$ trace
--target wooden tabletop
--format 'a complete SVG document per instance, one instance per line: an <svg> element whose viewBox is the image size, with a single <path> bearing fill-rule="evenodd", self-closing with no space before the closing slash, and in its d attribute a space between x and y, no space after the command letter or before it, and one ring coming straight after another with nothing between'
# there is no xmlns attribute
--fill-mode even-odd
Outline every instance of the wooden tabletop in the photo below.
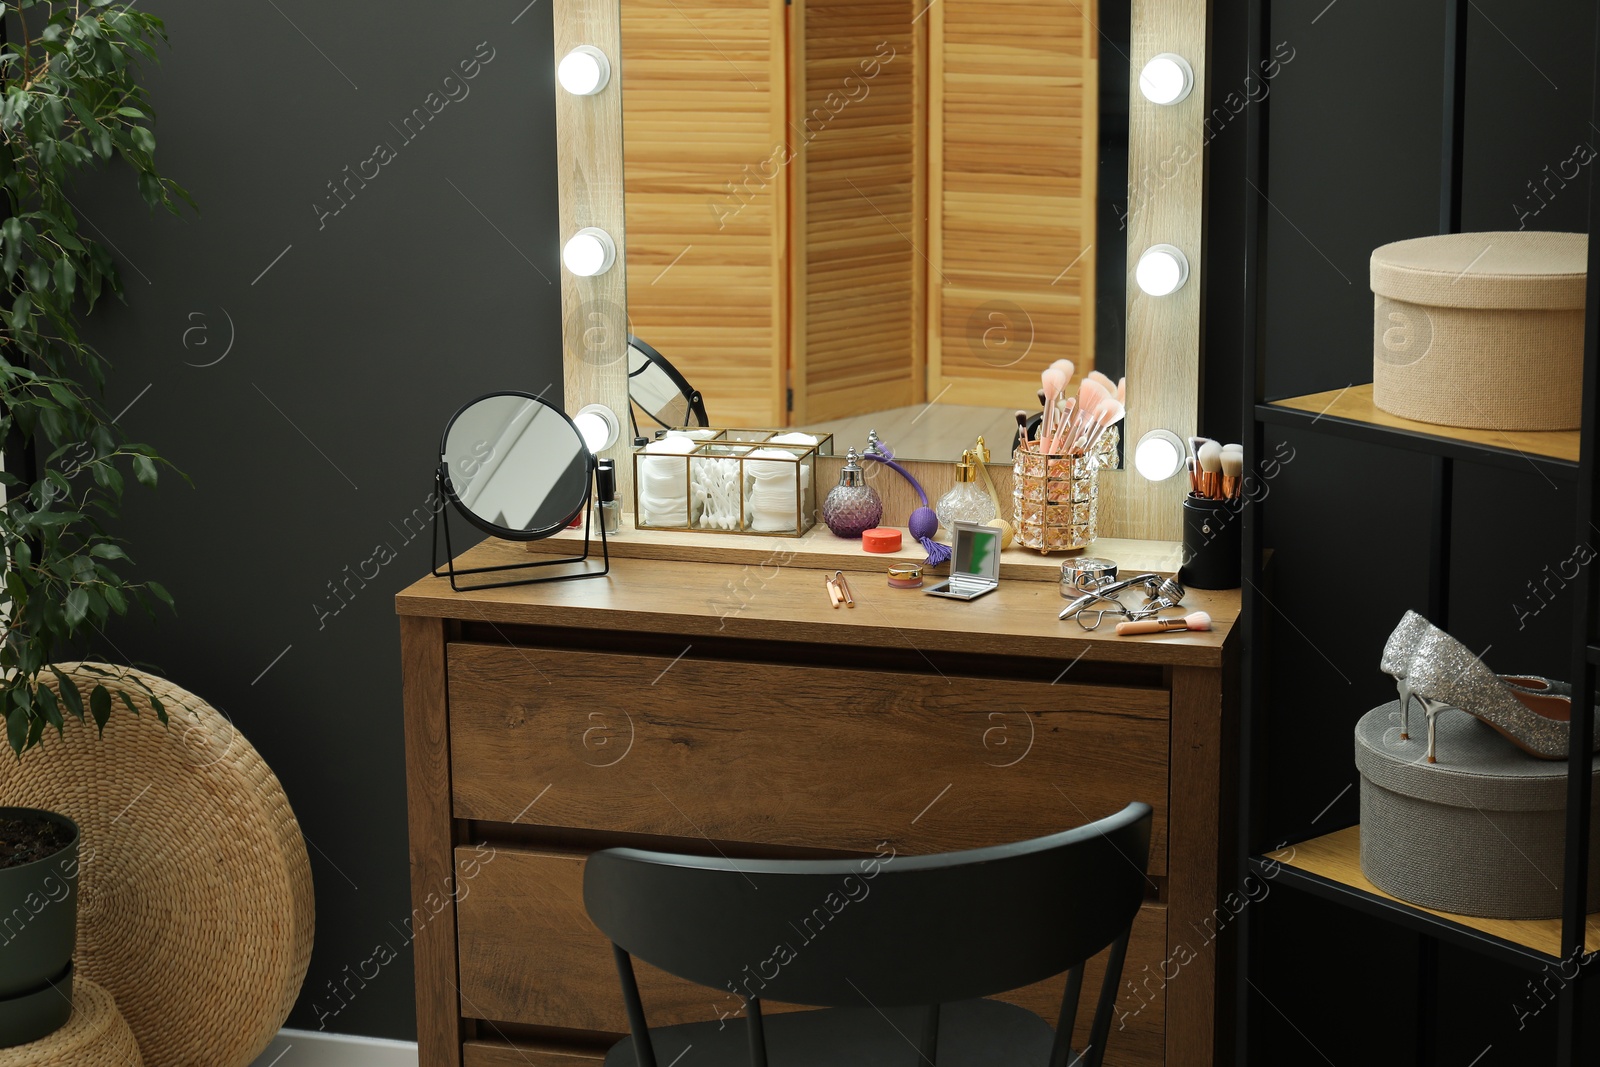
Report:
<svg viewBox="0 0 1600 1067"><path fill-rule="evenodd" d="M398 614L520 625L594 628L736 638L996 654L1172 666L1219 667L1240 610L1239 591L1190 590L1178 614L1205 610L1213 619L1212 631L1116 637L1111 618L1091 634L1072 620L1056 619L1064 603L1055 583L1002 580L997 591L969 603L887 586L886 578L859 574L848 576L856 607L831 608L822 571L794 566L682 562L613 558L606 577L456 593L445 578L426 577L396 595ZM525 546L491 539L457 558L460 568L528 562Z"/></svg>

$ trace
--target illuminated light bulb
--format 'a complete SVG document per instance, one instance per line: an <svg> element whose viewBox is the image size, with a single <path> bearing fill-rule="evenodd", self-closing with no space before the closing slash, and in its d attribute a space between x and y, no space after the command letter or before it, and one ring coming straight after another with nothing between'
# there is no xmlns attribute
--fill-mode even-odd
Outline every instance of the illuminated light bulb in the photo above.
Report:
<svg viewBox="0 0 1600 1067"><path fill-rule="evenodd" d="M597 454L615 443L620 431L618 419L614 412L608 407L598 404L590 404L581 409L573 420L591 453Z"/></svg>
<svg viewBox="0 0 1600 1067"><path fill-rule="evenodd" d="M1134 465L1139 474L1151 482L1165 481L1184 469L1187 452L1182 440L1170 430L1158 429L1149 431L1140 438L1134 450Z"/></svg>
<svg viewBox="0 0 1600 1067"><path fill-rule="evenodd" d="M616 258L616 249L614 241L606 231L593 227L585 227L577 232L564 246L562 256L563 262L570 272L581 277L592 277L603 273L612 267Z"/></svg>
<svg viewBox="0 0 1600 1067"><path fill-rule="evenodd" d="M1174 246L1166 244L1158 244L1146 250L1137 263L1135 278L1140 289L1148 295L1160 297L1174 293L1186 283L1189 275L1189 263L1183 252Z"/></svg>
<svg viewBox="0 0 1600 1067"><path fill-rule="evenodd" d="M1140 91L1150 101L1159 105L1175 105L1188 97L1194 87L1194 76L1192 67L1183 57L1174 53L1161 53L1152 58L1141 71L1139 79Z"/></svg>
<svg viewBox="0 0 1600 1067"><path fill-rule="evenodd" d="M579 96L595 95L605 88L610 79L610 64L605 54L597 48L587 45L580 45L568 52L558 64L557 73L558 82L568 93Z"/></svg>

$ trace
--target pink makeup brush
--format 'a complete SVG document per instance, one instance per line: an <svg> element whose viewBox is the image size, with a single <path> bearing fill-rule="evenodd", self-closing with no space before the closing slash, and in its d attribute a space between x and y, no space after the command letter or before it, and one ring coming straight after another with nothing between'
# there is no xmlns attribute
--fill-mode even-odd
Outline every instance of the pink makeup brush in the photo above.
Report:
<svg viewBox="0 0 1600 1067"><path fill-rule="evenodd" d="M1119 402L1126 403L1126 377L1124 376L1118 380L1115 392L1116 398Z"/></svg>
<svg viewBox="0 0 1600 1067"><path fill-rule="evenodd" d="M1087 435L1081 443L1082 448L1087 451L1095 446L1104 432L1111 426L1121 421L1125 415L1125 407L1113 397L1108 396L1102 403Z"/></svg>
<svg viewBox="0 0 1600 1067"><path fill-rule="evenodd" d="M1098 382L1106 389L1108 393L1114 394L1116 389L1115 383L1104 374L1097 370L1089 372L1086 377L1094 380Z"/></svg>
<svg viewBox="0 0 1600 1067"><path fill-rule="evenodd" d="M1077 400L1077 409L1075 423L1068 436L1067 448L1074 449L1088 429L1100 406L1109 396L1104 387L1094 380L1086 378L1080 385Z"/></svg>
<svg viewBox="0 0 1600 1067"><path fill-rule="evenodd" d="M1051 367L1062 371L1068 381L1072 379L1075 373L1075 364L1070 360L1063 358L1052 362Z"/></svg>
<svg viewBox="0 0 1600 1067"><path fill-rule="evenodd" d="M1076 402L1074 398L1063 397L1058 402L1057 417L1054 423L1054 433L1046 450L1047 454L1059 454L1066 448L1069 429L1076 415Z"/></svg>
<svg viewBox="0 0 1600 1067"><path fill-rule="evenodd" d="M1060 367L1053 365L1041 372L1041 382L1044 394L1044 403L1045 421L1041 427L1040 440L1045 443L1050 440L1056 420L1056 409L1057 399L1066 391L1069 379Z"/></svg>
<svg viewBox="0 0 1600 1067"><path fill-rule="evenodd" d="M1176 617L1123 622L1116 625L1116 633L1120 636L1156 633L1184 630L1191 631L1210 631L1212 624L1211 617L1206 612L1200 611L1181 618Z"/></svg>

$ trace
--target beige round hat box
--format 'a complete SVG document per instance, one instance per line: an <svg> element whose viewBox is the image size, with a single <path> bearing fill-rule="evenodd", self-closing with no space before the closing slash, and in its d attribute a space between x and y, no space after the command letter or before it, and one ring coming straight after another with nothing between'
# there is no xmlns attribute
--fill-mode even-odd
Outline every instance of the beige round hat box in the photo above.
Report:
<svg viewBox="0 0 1600 1067"><path fill-rule="evenodd" d="M1391 243L1373 251L1370 268L1374 305L1374 403L1388 413L1423 422L1459 427L1508 431L1574 430L1580 426L1587 241L1585 234L1511 231L1438 235Z"/></svg>

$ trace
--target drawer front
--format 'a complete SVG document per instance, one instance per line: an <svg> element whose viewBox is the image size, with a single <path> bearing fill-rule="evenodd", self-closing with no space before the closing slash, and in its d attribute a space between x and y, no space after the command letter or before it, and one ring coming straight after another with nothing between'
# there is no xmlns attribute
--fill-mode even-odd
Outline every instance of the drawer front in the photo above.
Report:
<svg viewBox="0 0 1600 1067"><path fill-rule="evenodd" d="M583 856L501 847L490 864L474 849L458 849L458 884L468 887L458 902L461 1015L500 1022L621 1033L628 1028L609 942L589 921L582 903ZM1148 904L1135 922L1106 1060L1111 1065L1161 1065L1164 1053L1163 961L1166 956L1166 909ZM730 994L676 978L638 960L634 967L651 1025L718 1019L739 1009L739 1002ZM1054 1023L1065 979L1058 977L1005 995L1002 999L1020 1004ZM1088 968L1077 1028L1079 1048L1086 1041L1104 962L1098 959ZM1026 916L1002 915L973 921L994 921L1000 931L1028 921Z"/></svg>
<svg viewBox="0 0 1600 1067"><path fill-rule="evenodd" d="M563 1049L555 1050L528 1043L486 1039L466 1041L462 1047L462 1067L598 1067L603 1063L605 1055L602 1051L585 1052Z"/></svg>
<svg viewBox="0 0 1600 1067"><path fill-rule="evenodd" d="M1080 686L715 660L637 656L458 643L449 646L448 673L454 810L457 818L868 852L887 842L906 854L983 846L1056 832L1118 811L1130 801L1143 800L1155 809L1150 871L1166 872L1168 696L1165 690Z"/></svg>

